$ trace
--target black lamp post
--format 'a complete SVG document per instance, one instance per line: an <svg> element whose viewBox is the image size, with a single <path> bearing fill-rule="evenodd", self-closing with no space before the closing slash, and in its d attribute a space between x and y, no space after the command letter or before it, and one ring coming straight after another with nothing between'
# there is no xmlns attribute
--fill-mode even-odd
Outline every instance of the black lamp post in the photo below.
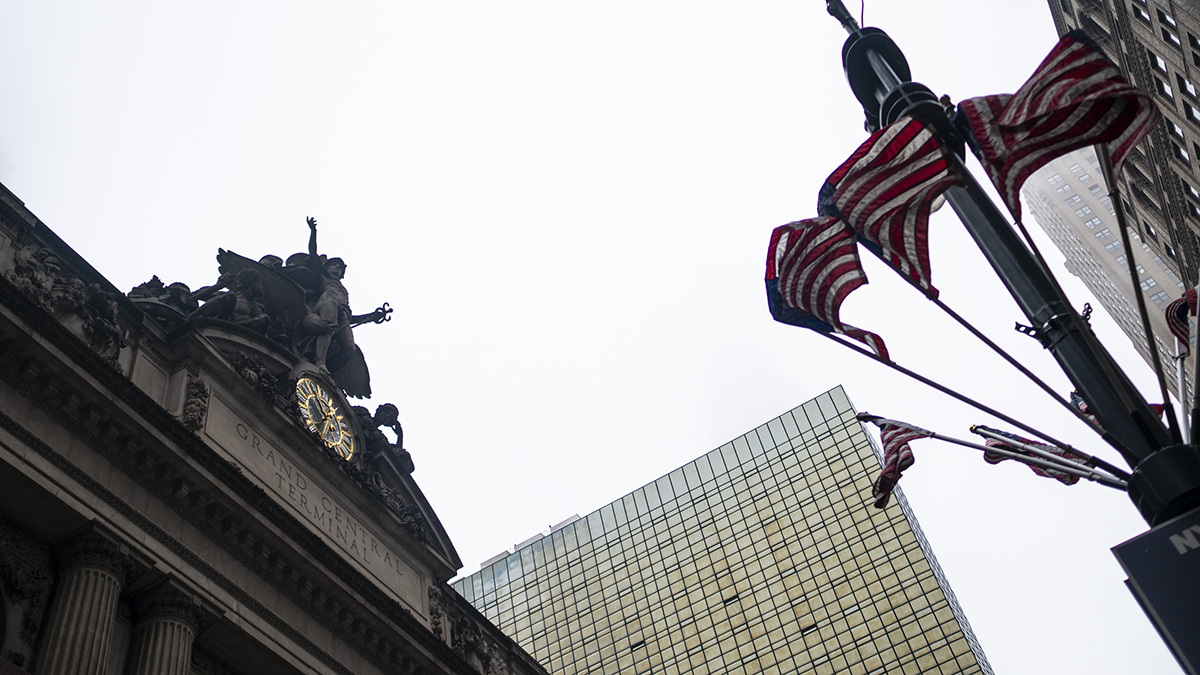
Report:
<svg viewBox="0 0 1200 675"><path fill-rule="evenodd" d="M912 81L907 61L898 46L879 28L861 28L839 0L827 0L827 9L850 34L841 52L847 78L866 115L868 129L874 131L907 116L917 117L934 128L951 153L965 186L949 188L945 197L1035 329L1038 339L1053 355L1107 433L1107 438L1133 469L1129 487L1130 496L1145 519L1153 526L1200 506L1200 451L1196 446L1179 444L1097 339L1081 316L1071 308L1058 286L1023 244L1011 225L964 166L964 140L947 117L946 112L929 87Z"/></svg>

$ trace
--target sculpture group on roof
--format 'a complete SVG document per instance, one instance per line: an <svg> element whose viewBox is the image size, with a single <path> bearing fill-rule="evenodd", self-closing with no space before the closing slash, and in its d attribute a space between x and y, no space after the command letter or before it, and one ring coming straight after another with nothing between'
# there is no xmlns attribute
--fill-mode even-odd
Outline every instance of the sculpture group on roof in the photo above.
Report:
<svg viewBox="0 0 1200 675"><path fill-rule="evenodd" d="M317 252L317 220L308 217L307 222L310 232L308 252L292 254L285 260L276 255L266 255L255 261L223 249L218 250L219 277L213 284L191 291L187 285L179 282L166 285L156 277L134 289L128 296L149 313L170 326L189 321L207 320L233 325L262 337L291 352L298 362L306 361L333 380L349 397L368 397L371 393L369 373L364 356L354 340L353 328L368 322L380 323L390 320L391 308L385 303L370 313L357 315L351 312L348 292L342 282L347 264L339 257L330 258Z"/></svg>

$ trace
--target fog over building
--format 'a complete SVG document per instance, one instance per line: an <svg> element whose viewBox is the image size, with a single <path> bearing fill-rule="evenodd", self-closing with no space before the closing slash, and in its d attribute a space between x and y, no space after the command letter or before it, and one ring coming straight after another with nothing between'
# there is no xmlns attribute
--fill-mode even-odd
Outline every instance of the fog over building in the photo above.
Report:
<svg viewBox="0 0 1200 675"><path fill-rule="evenodd" d="M553 673L851 673L989 673L993 672L900 491L884 510L872 508L871 485L880 465L876 450L840 386L815 398L584 517L574 517L486 562L481 570L451 585Z"/></svg>

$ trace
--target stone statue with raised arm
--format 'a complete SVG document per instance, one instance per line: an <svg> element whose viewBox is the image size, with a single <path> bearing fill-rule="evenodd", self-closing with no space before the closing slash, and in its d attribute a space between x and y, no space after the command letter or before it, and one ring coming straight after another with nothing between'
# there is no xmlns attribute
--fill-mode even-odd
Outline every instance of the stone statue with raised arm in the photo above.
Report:
<svg viewBox="0 0 1200 675"><path fill-rule="evenodd" d="M386 303L371 313L360 315L351 314L348 292L342 282L347 267L341 258L328 259L317 252L317 220L307 218L310 235L307 253L296 253L285 260L275 255L264 255L257 262L224 249L218 249L219 280L192 293L185 284L164 285L157 277L133 290L129 297L160 318L176 324L193 319L236 325L258 335L273 348L289 352L298 361L306 361L327 375L350 397L369 397L371 393L369 372L363 354L354 341L353 328L364 323L389 321L392 310ZM51 266L55 261L37 259L31 253L25 266L37 272Z"/></svg>
<svg viewBox="0 0 1200 675"><path fill-rule="evenodd" d="M347 267L341 258L328 258L318 253L317 238L317 221L311 217L306 219L310 230L308 255L291 256L282 271L291 273L309 293L309 315L303 323L302 330L315 337L311 342L311 349L301 349L317 367L332 375L350 396L364 397L370 395L369 374L361 351L354 343L353 327L368 322L380 323L390 319L391 309L385 305L368 314L354 316L350 309L348 292L342 282Z"/></svg>
<svg viewBox="0 0 1200 675"><path fill-rule="evenodd" d="M328 259L318 255L317 238L317 221L310 216L307 221L310 231L308 250L309 256L306 262L318 272L319 293L311 309L327 324L326 331L317 338L315 350L315 365L325 367L331 342L336 340L339 347L347 353L352 353L354 346L348 292L342 282L346 268L344 261L337 257Z"/></svg>

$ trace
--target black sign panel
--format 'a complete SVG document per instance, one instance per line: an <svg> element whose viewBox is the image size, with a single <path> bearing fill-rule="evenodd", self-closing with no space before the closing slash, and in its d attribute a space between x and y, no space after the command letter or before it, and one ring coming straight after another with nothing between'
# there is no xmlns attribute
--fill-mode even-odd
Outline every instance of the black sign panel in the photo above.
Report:
<svg viewBox="0 0 1200 675"><path fill-rule="evenodd" d="M1186 672L1192 675L1200 675L1200 508L1160 525L1145 533L1113 548L1113 552L1129 577L1128 585Z"/></svg>

